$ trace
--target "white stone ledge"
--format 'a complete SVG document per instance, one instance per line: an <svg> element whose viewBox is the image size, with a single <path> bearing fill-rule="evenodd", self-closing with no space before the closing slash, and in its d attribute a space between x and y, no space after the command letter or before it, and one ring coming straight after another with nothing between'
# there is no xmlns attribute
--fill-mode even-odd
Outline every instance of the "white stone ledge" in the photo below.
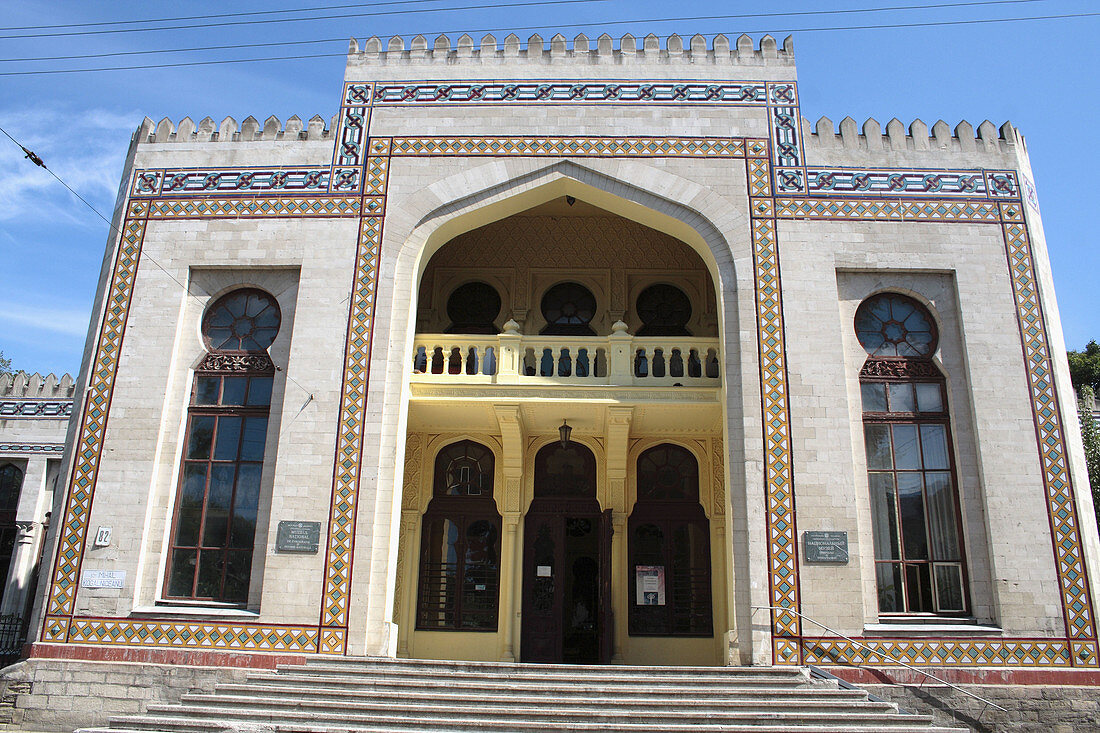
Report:
<svg viewBox="0 0 1100 733"><path fill-rule="evenodd" d="M219 618L237 620L259 620L259 612L244 609L210 606L170 605L155 605L151 606L139 606L132 609L129 617L176 617Z"/></svg>
<svg viewBox="0 0 1100 733"><path fill-rule="evenodd" d="M1002 635L1003 631L1000 627L965 623L874 623L864 625L864 634L872 634L897 633L906 635L915 633L934 634L979 635Z"/></svg>

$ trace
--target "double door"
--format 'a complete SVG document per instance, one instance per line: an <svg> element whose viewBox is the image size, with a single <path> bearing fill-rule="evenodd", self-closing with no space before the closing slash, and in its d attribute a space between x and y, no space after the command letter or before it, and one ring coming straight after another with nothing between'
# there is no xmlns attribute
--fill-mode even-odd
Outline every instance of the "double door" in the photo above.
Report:
<svg viewBox="0 0 1100 733"><path fill-rule="evenodd" d="M521 657L523 661L586 664L611 662L613 627L610 591L612 522L610 509L602 513L596 500L535 499L526 517L524 531L523 587L521 638Z"/></svg>

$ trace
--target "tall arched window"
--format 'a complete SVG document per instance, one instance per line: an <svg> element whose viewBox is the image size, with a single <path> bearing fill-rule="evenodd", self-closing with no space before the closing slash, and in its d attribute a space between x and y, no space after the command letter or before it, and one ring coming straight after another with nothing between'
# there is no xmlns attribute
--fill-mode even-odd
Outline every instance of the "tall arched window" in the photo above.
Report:
<svg viewBox="0 0 1100 733"><path fill-rule="evenodd" d="M274 370L266 351L276 337L282 317L274 297L257 289L240 289L221 297L206 311L201 330L209 351L195 371L189 409L164 594L166 599L190 599L237 604L247 603Z"/></svg>
<svg viewBox="0 0 1100 733"><path fill-rule="evenodd" d="M637 462L637 500L628 522L628 553L630 558L629 601L629 631L631 635L670 636L709 636L713 635L709 534L709 524L699 500L699 474L697 461L691 451L673 444L661 444L643 452Z"/></svg>
<svg viewBox="0 0 1100 733"><path fill-rule="evenodd" d="M868 355L860 375L865 439L871 504L879 612L883 614L965 614L968 609L966 570L962 549L956 478L944 377L932 359L939 338L931 314L914 299L892 292L869 297L857 309L855 324L856 336Z"/></svg>
<svg viewBox="0 0 1100 733"><path fill-rule="evenodd" d="M423 519L417 610L417 629L428 630L496 631L497 627L499 590L501 518L493 498L494 457L491 451L481 444L467 440L446 446L437 455L434 468L433 495Z"/></svg>
<svg viewBox="0 0 1100 733"><path fill-rule="evenodd" d="M23 471L15 465L11 464L0 466L0 583L6 582L7 576L18 535L18 528L16 524L18 506L24 475Z"/></svg>

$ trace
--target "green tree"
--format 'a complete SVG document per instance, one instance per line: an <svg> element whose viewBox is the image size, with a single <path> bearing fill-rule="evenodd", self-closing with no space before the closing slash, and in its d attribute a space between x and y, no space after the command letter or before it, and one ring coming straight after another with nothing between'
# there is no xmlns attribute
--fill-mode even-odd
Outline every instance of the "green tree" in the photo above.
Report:
<svg viewBox="0 0 1100 733"><path fill-rule="evenodd" d="M1092 386L1083 386L1078 388L1078 409L1092 496L1098 525L1100 525L1100 427L1093 415L1094 393Z"/></svg>
<svg viewBox="0 0 1100 733"><path fill-rule="evenodd" d="M0 374L6 374L11 373L11 360L4 357L3 351L0 351Z"/></svg>
<svg viewBox="0 0 1100 733"><path fill-rule="evenodd" d="M1095 391L1100 390L1100 344L1093 340L1088 343L1083 351L1068 351L1067 355L1069 363L1072 384L1079 394L1082 387L1090 387Z"/></svg>

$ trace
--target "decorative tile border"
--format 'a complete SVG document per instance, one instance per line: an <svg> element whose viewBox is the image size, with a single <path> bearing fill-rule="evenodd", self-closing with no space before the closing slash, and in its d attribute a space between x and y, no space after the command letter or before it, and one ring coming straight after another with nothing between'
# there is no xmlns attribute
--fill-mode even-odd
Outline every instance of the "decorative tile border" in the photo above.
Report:
<svg viewBox="0 0 1100 733"><path fill-rule="evenodd" d="M426 82L380 82L376 84L372 100L375 105L512 104L623 104L638 103L647 105L678 104L760 105L766 101L765 82L645 81L628 81L579 81L573 82L551 81Z"/></svg>
<svg viewBox="0 0 1100 733"><path fill-rule="evenodd" d="M832 196L843 194L871 195L875 194L900 195L921 195L1008 198L1019 197L1019 188L1013 171L949 171L846 168L833 168L827 169L808 167L806 171L808 193Z"/></svg>
<svg viewBox="0 0 1100 733"><path fill-rule="evenodd" d="M69 627L68 643L232 651L293 652L316 653L318 649L318 630L316 626L206 622L198 621L134 620L75 617Z"/></svg>
<svg viewBox="0 0 1100 733"><path fill-rule="evenodd" d="M1001 217L997 203L988 201L958 200L936 200L902 201L883 199L776 198L775 202L777 218L846 220L977 222L997 223Z"/></svg>
<svg viewBox="0 0 1100 733"><path fill-rule="evenodd" d="M0 443L0 454L49 454L51 453L62 454L66 446L62 443Z"/></svg>
<svg viewBox="0 0 1100 733"><path fill-rule="evenodd" d="M369 83L346 83L342 97L330 178L330 192L353 193L362 191L363 179L362 170L366 153L365 149L371 114L371 99L373 86Z"/></svg>
<svg viewBox="0 0 1100 733"><path fill-rule="evenodd" d="M0 401L0 419L39 418L67 418L72 414L73 400L69 399L58 400L54 399L42 399L40 400L6 400Z"/></svg>
<svg viewBox="0 0 1100 733"><path fill-rule="evenodd" d="M393 141L393 157L436 155L453 156L538 156L637 157L642 156L667 158L684 157L721 157L737 158L745 156L745 142L738 138L659 138L637 137L612 138L540 137L495 137L415 138L395 137Z"/></svg>
<svg viewBox="0 0 1100 733"><path fill-rule="evenodd" d="M154 199L149 202L149 219L233 218L259 218L282 217L300 218L311 217L354 217L359 215L361 202L359 196L317 197L296 196L292 197L206 198Z"/></svg>
<svg viewBox="0 0 1100 733"><path fill-rule="evenodd" d="M137 171L134 175L131 188L131 196L139 197L188 194L207 195L222 193L291 192L311 192L324 193L328 191L331 171L329 167L304 166L291 168L252 168L230 169L219 168L197 169L149 169Z"/></svg>
<svg viewBox="0 0 1100 733"><path fill-rule="evenodd" d="M833 637L803 637L801 641L802 657L806 664L828 665L832 664L853 665L898 666L895 660L899 659L907 664L952 667L1073 667L1069 646L1064 639L893 639L863 638L858 640L861 646Z"/></svg>

